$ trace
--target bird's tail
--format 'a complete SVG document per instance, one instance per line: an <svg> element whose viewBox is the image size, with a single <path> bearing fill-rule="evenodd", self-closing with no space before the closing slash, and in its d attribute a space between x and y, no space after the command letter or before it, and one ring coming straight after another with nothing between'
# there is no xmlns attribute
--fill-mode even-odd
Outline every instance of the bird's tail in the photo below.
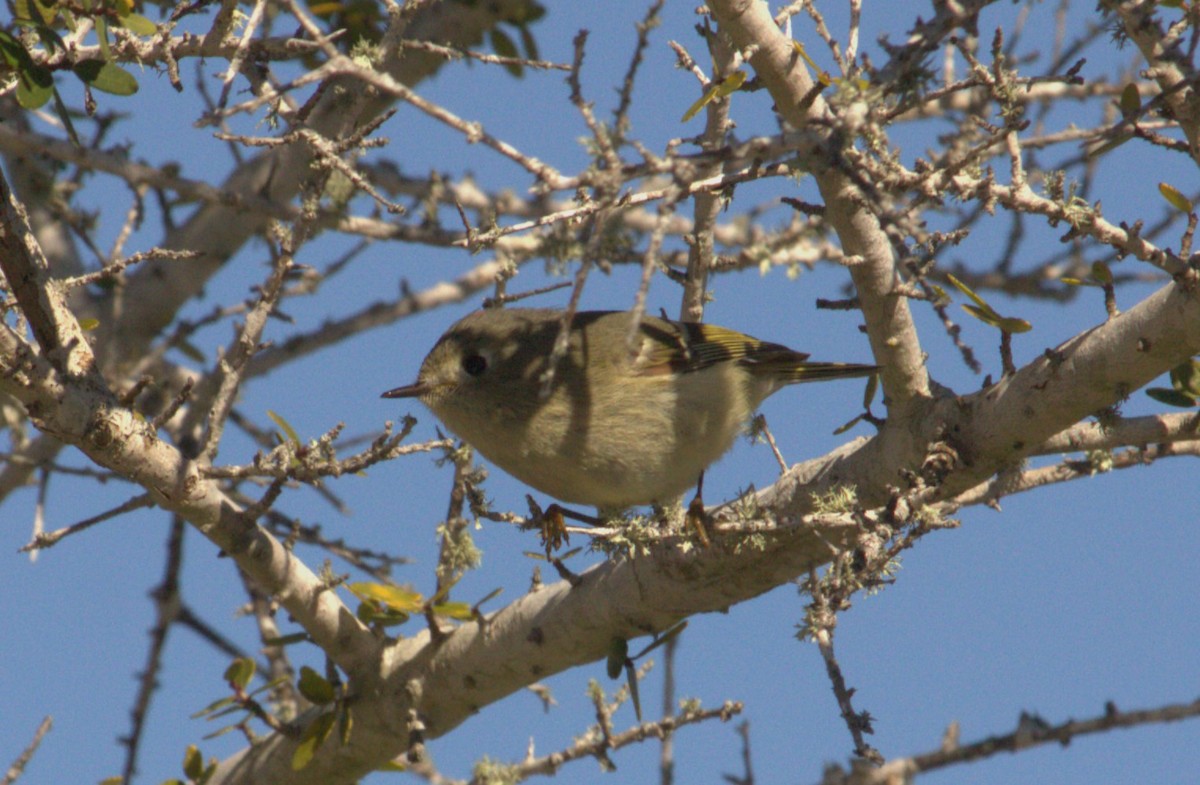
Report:
<svg viewBox="0 0 1200 785"><path fill-rule="evenodd" d="M872 376L880 370L880 366L860 364L824 362L803 362L780 370L778 378L789 383L797 383Z"/></svg>
<svg viewBox="0 0 1200 785"><path fill-rule="evenodd" d="M744 365L757 377L770 379L779 384L787 384L848 378L865 377L877 373L881 366L861 364L808 361L809 354L795 351L783 346L763 345L753 358L748 357L743 360Z"/></svg>

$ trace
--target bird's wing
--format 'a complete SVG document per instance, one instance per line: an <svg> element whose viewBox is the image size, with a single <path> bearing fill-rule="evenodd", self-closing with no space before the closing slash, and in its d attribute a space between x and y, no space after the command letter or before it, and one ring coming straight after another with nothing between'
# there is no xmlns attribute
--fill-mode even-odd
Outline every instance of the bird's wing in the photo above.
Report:
<svg viewBox="0 0 1200 785"><path fill-rule="evenodd" d="M644 339L634 362L635 368L641 373L648 375L691 372L701 370L722 362L759 363L785 358L792 363L802 362L808 355L793 351L782 345L763 342L739 332L707 323L683 323L648 317L643 320L641 329Z"/></svg>

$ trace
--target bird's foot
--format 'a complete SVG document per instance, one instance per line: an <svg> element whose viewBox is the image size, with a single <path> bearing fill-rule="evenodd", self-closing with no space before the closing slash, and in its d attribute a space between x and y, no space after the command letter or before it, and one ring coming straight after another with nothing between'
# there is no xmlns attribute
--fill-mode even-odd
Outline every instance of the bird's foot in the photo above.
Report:
<svg viewBox="0 0 1200 785"><path fill-rule="evenodd" d="M547 559L551 559L552 552L569 543L569 534L566 529L565 519L569 518L589 525L596 526L601 524L600 519L553 503L543 511L531 495L526 496L530 508L532 524L539 530L542 544L545 549Z"/></svg>
<svg viewBox="0 0 1200 785"><path fill-rule="evenodd" d="M695 534L702 547L707 548L711 547L711 542L709 538L706 525L712 518L706 511L701 495L697 493L688 506L685 516L686 524Z"/></svg>

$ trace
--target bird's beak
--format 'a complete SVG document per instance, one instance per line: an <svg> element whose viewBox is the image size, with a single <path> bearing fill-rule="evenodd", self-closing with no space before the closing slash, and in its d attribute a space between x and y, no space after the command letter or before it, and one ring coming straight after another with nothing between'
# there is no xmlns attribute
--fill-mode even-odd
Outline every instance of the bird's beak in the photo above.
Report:
<svg viewBox="0 0 1200 785"><path fill-rule="evenodd" d="M380 397L390 399L395 398L420 397L424 395L432 389L431 385L425 382L418 381L417 383L392 389L383 393Z"/></svg>

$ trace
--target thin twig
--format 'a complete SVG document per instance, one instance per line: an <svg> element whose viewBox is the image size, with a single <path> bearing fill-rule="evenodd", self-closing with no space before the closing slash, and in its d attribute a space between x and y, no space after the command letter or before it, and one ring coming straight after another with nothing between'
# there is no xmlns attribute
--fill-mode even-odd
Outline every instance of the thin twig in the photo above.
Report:
<svg viewBox="0 0 1200 785"><path fill-rule="evenodd" d="M39 724L31 740L8 768L3 779L0 781L0 785L13 785L23 773L25 768L36 753L43 739L53 726L53 719L49 716L45 716Z"/></svg>
<svg viewBox="0 0 1200 785"><path fill-rule="evenodd" d="M63 539L104 521L134 510L154 506L154 497L149 493L143 493L105 512L51 532L37 535L28 543L20 548L19 552L29 552L48 548L55 545Z"/></svg>

